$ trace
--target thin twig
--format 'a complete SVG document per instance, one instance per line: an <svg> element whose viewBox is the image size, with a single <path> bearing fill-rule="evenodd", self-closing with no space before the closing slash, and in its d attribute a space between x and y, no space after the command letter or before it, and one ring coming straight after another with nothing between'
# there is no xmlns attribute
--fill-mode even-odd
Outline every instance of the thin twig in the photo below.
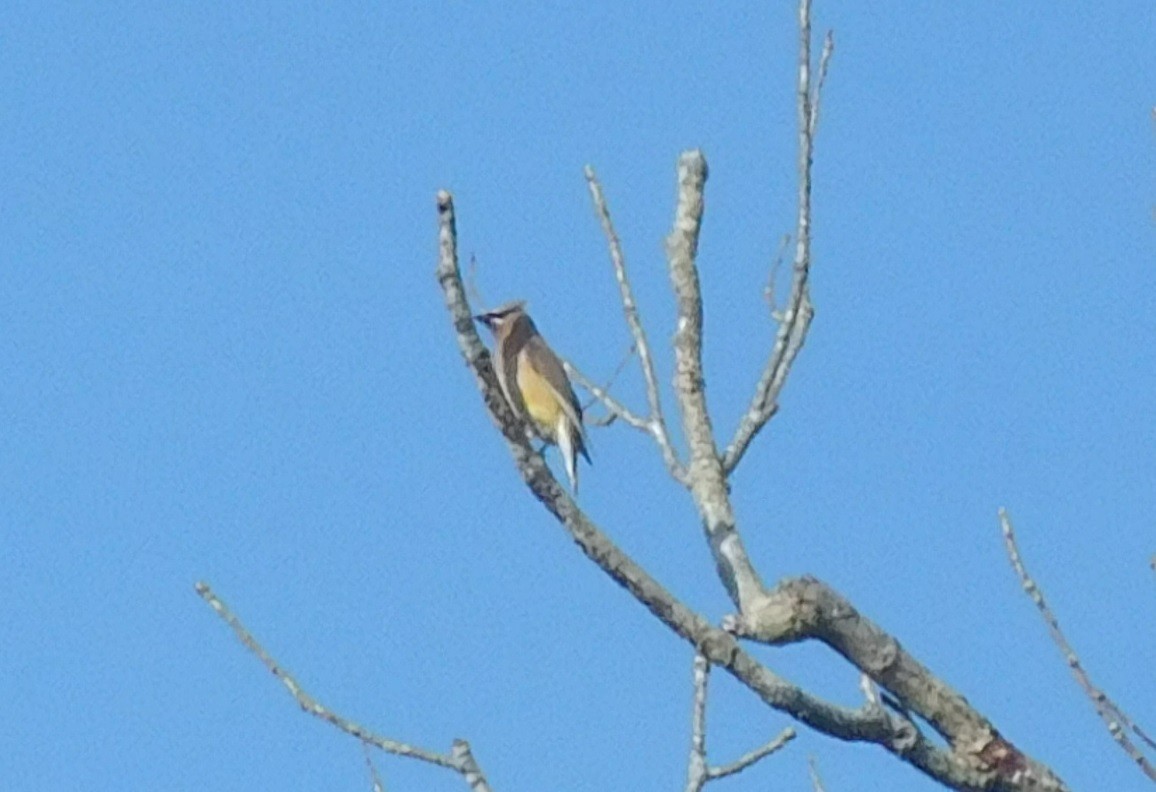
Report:
<svg viewBox="0 0 1156 792"><path fill-rule="evenodd" d="M384 784L372 760L372 756L370 750L371 746L363 741L362 746L366 763L371 777L373 792L385 792Z"/></svg>
<svg viewBox="0 0 1156 792"><path fill-rule="evenodd" d="M816 760L814 756L808 756L808 766L813 789L813 792L825 792L825 788L818 773L817 764Z"/></svg>
<svg viewBox="0 0 1156 792"><path fill-rule="evenodd" d="M799 9L800 39L797 91L797 121L799 132L799 146L797 164L799 182L797 226L795 236L796 247L791 290L768 362L756 386L755 394L724 455L723 468L728 475L736 468L755 437L777 411L779 396L795 361L805 342L814 313L809 291L809 278L811 262L811 207L813 151L823 85L834 48L833 33L827 32L820 58L815 89L811 89L811 45L810 0L801 0Z"/></svg>
<svg viewBox="0 0 1156 792"><path fill-rule="evenodd" d="M782 265L786 249L790 242L791 234L784 234L774 257L767 284L764 290L764 298L767 303L773 319L777 322L781 321L781 316L777 308L776 287L777 278Z"/></svg>
<svg viewBox="0 0 1156 792"><path fill-rule="evenodd" d="M710 662L700 653L695 653L693 667L693 681L694 687L691 730L691 748L688 763L688 777L684 792L700 792L709 778L709 768L707 763L705 738L706 724L705 718L710 668Z"/></svg>
<svg viewBox="0 0 1156 792"><path fill-rule="evenodd" d="M625 318L634 340L645 382L649 411L649 431L659 446L667 468L676 481L686 484L686 473L672 445L662 410L660 392L653 360L629 280L619 238L613 224L601 185L594 171L589 165L584 170L590 193L608 243L611 260L619 288Z"/></svg>
<svg viewBox="0 0 1156 792"><path fill-rule="evenodd" d="M692 713L691 748L688 766L688 778L684 792L700 792L707 782L739 773L764 758L778 751L796 737L796 731L790 727L785 728L780 734L763 745L745 754L734 762L720 766L709 766L707 761L706 740L706 708L710 668L709 659L697 652L694 661L694 693Z"/></svg>
<svg viewBox="0 0 1156 792"><path fill-rule="evenodd" d="M591 418L587 418L584 414L583 419L585 425L600 428L604 428L610 426L618 420L620 416L607 410L601 417ZM597 399L592 397L590 404L592 405ZM584 407L584 413L588 408Z"/></svg>
<svg viewBox="0 0 1156 792"><path fill-rule="evenodd" d="M636 422L630 424L650 435L649 425L645 419L636 416L609 394L612 386L636 352L636 347L632 344L603 385L598 386L566 359L561 360L569 378L588 391L592 396L582 407L584 413L583 419L588 425L607 426L619 418L627 419L627 415L634 416ZM604 418L591 420L584 415L595 404L600 402L608 413Z"/></svg>
<svg viewBox="0 0 1156 792"><path fill-rule="evenodd" d="M479 306L485 306L486 304L481 294L477 284L477 260L476 255L471 253L466 278L466 286L471 300Z"/></svg>
<svg viewBox="0 0 1156 792"><path fill-rule="evenodd" d="M726 777L738 773L762 759L778 751L797 736L794 728L788 726L774 738L758 748L747 753L734 762L727 765L710 768L709 773L710 780Z"/></svg>
<svg viewBox="0 0 1156 792"><path fill-rule="evenodd" d="M1129 737L1130 730L1151 747L1153 742L1118 705L1093 683L1071 645L1061 630L1056 617L1047 603L1042 591L1027 571L1020 555L1012 524L1006 510L1001 508L999 516L1007 554L1025 592L1038 609L1048 628L1052 640L1060 650L1073 675L1090 700L1113 738L1149 778L1156 781L1156 769Z"/></svg>
<svg viewBox="0 0 1156 792"><path fill-rule="evenodd" d="M809 109L808 126L809 134L813 141L817 131L817 125L819 117L820 97L827 78L829 63L834 47L833 32L829 30L824 37L824 44L820 57L818 76Z"/></svg>
<svg viewBox="0 0 1156 792"><path fill-rule="evenodd" d="M635 356L637 352L637 346L632 343L604 384L603 389L608 391L611 387L616 379L625 369L631 358Z"/></svg>
<svg viewBox="0 0 1156 792"><path fill-rule="evenodd" d="M593 395L607 410L611 414L621 419L631 426L650 435L650 421L634 413L610 394L607 388L601 387L594 383L572 364L564 360L563 365L567 374L573 381Z"/></svg>
<svg viewBox="0 0 1156 792"><path fill-rule="evenodd" d="M449 756L432 752L377 735L364 727L334 712L321 704L303 689L299 684L261 645L244 626L239 619L211 589L206 583L198 582L195 586L196 592L228 625L240 640L285 687L305 712L321 719L359 740L365 745L371 745L390 754L412 758L453 770L467 778L475 792L489 791L483 776L479 786L470 776L471 771L481 776L476 764L468 764L458 756L458 743L454 743L454 752ZM468 745L465 752L469 756Z"/></svg>

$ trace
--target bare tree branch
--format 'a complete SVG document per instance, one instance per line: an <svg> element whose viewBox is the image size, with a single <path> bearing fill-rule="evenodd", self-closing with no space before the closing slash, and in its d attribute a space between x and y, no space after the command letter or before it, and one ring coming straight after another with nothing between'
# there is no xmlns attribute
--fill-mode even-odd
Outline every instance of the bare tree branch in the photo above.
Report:
<svg viewBox="0 0 1156 792"><path fill-rule="evenodd" d="M613 397L609 391L609 386L601 387L587 377L569 361L563 360L563 365L567 374L573 381L593 395L605 407L609 414L622 420L630 426L652 436L652 423L649 419L639 416Z"/></svg>
<svg viewBox="0 0 1156 792"><path fill-rule="evenodd" d="M664 461L671 475L680 483L686 484L686 473L671 443L661 405L660 391L651 354L627 272L619 238L613 224L601 185L591 167L587 165L584 171L589 190L608 242L611 259L619 289L625 317L633 338L643 372L649 408L648 430L660 447Z"/></svg>
<svg viewBox="0 0 1156 792"><path fill-rule="evenodd" d="M1021 752L960 694L905 650L895 638L861 615L848 600L819 580L807 577L780 581L759 613L728 618L724 626L736 635L775 645L815 639L832 648L897 699L899 712L891 714L897 723L905 724L906 732L919 731L904 712L914 712L929 723L949 744L956 755L995 769L999 777L1011 780L1011 788L1050 789L1066 788L1051 770ZM867 710L877 707L869 693ZM910 737L917 742L924 740L922 735Z"/></svg>
<svg viewBox="0 0 1156 792"><path fill-rule="evenodd" d="M808 766L813 789L813 792L826 792L818 772L817 763L813 755L808 758Z"/></svg>
<svg viewBox="0 0 1156 792"><path fill-rule="evenodd" d="M1000 509L999 516L1007 554L1025 592L1038 609L1048 628L1051 638L1062 654L1073 675L1093 705L1112 737L1145 774L1152 780L1156 781L1156 769L1129 737L1129 732L1133 733L1151 748L1156 746L1144 731L1103 691L1092 682L1073 648L1064 635L1053 612L1047 603L1042 591L1027 571L1020 554L1011 521L1005 509Z"/></svg>
<svg viewBox="0 0 1156 792"><path fill-rule="evenodd" d="M1021 792L1025 790L1067 790L1059 779L1021 754L993 731L986 743L939 747L912 728L911 724L878 706L851 709L835 705L809 693L775 674L743 649L731 634L714 626L674 596L628 556L582 512L539 455L534 452L501 395L491 360L477 333L459 271L453 203L449 193L438 193L440 255L436 273L464 360L475 377L480 392L496 425L500 428L524 482L589 559L713 665L721 667L770 706L823 733L839 739L875 743L950 788L972 792ZM814 622L813 628L838 631L828 620L861 619L847 603L845 609ZM882 645L899 647L895 639L880 633ZM702 157L697 152L683 156L689 166ZM806 617L806 602L799 602L797 619ZM807 579L779 585L789 591L792 583L810 585ZM888 665L876 672L888 677Z"/></svg>
<svg viewBox="0 0 1156 792"><path fill-rule="evenodd" d="M707 761L705 737L706 727L706 708L710 663L702 654L696 654L694 662L694 701L692 713L692 744L688 768L688 779L684 792L700 792L707 782L739 773L764 758L778 751L797 736L795 730L789 727L763 745L747 753L732 763L721 766L710 766Z"/></svg>
<svg viewBox="0 0 1156 792"><path fill-rule="evenodd" d="M472 792L490 792L490 788L482 771L473 755L469 744L465 740L455 739L452 744L451 755L454 761L461 770Z"/></svg>
<svg viewBox="0 0 1156 792"><path fill-rule="evenodd" d="M812 181L811 170L822 88L834 46L832 33L828 32L820 58L818 82L813 93L811 87L811 41L810 0L801 0L799 12L800 34L797 97L799 144L797 167L799 180L796 243L792 287L768 362L756 387L755 394L724 455L723 468L728 475L736 468L753 440L778 409L778 398L797 356L804 344L814 313L809 291L809 279L811 260L811 203Z"/></svg>
<svg viewBox="0 0 1156 792"><path fill-rule="evenodd" d="M709 661L700 653L696 653L693 665L694 690L692 712L691 749L688 764L688 777L684 792L700 792L708 780L709 770L706 753L705 735L706 725L705 717L710 667Z"/></svg>
<svg viewBox="0 0 1156 792"><path fill-rule="evenodd" d="M609 400L609 392L615 381L636 353L636 346L632 343L606 381L601 387L601 391ZM585 377L569 362L563 359L563 364L569 376L584 387L583 382L593 384L591 380ZM606 426L621 417L611 411L607 401L602 401L608 412L605 418L587 422L585 415L584 420L589 424L599 426ZM584 414L595 402L600 401L599 396L591 391L592 395L590 400L582 406ZM644 426L642 431L647 431Z"/></svg>
<svg viewBox="0 0 1156 792"><path fill-rule="evenodd" d="M299 684L256 640L239 619L211 589L206 583L198 582L195 586L196 591L230 627L239 639L285 687L305 712L321 719L361 741L363 745L370 745L391 754L415 759L456 771L465 778L474 792L489 792L489 787L464 741L455 741L450 755L436 753L377 735L364 727L334 712L321 704L303 689Z"/></svg>
<svg viewBox="0 0 1156 792"><path fill-rule="evenodd" d="M781 731L778 735L763 745L745 754L736 761L726 765L710 768L709 775L710 780L727 777L742 771L764 758L778 751L797 736L794 728L788 727Z"/></svg>
<svg viewBox="0 0 1156 792"><path fill-rule="evenodd" d="M370 745L362 741L362 747L367 767L370 774L373 792L385 792L384 784L373 762Z"/></svg>
<svg viewBox="0 0 1156 792"><path fill-rule="evenodd" d="M776 284L779 271L782 265L785 252L791 238L789 234L785 234L782 238L773 260L767 284L764 289L764 299L768 305L773 319L777 322L782 321L782 316L778 310L776 296Z"/></svg>
<svg viewBox="0 0 1156 792"><path fill-rule="evenodd" d="M467 290L472 300L480 306L486 305L486 302L482 296L478 285L477 270L478 268L476 255L471 253L468 268L465 280L467 286Z"/></svg>
<svg viewBox="0 0 1156 792"><path fill-rule="evenodd" d="M715 444L706 398L702 358L703 309L696 258L703 211L707 164L701 150L683 152L678 161L678 198L673 229L666 241L669 270L677 301L677 321L674 339L676 366L674 386L690 455L688 475L692 496L699 511L720 578L733 602L742 613L754 608L766 597L766 590L747 554L737 529L725 472Z"/></svg>
<svg viewBox="0 0 1156 792"><path fill-rule="evenodd" d="M625 554L584 515L528 444L500 395L489 357L476 335L458 270L452 201L447 193L439 194L441 254L437 272L464 356L530 490L558 520L582 551L672 630L692 644L699 655L688 789L700 786L706 765L705 703L708 665L719 665L771 706L822 732L840 739L874 742L951 788L962 790L1067 790L1050 770L1021 753L959 695L903 650L895 639L858 614L847 600L811 577L785 581L767 592L744 551L729 498L727 477L773 410L779 392L806 335L812 313L808 289L810 258L810 162L821 88L833 46L829 35L821 55L817 85L811 89L809 0L800 0L799 154L800 202L792 291L772 356L748 414L725 456L718 454L707 407L702 362L703 311L696 258L707 169L701 151L684 152L679 161L677 206L674 227L667 239L668 263L677 302L675 389L690 456L686 475L724 585L741 612L729 622L734 633L768 643L785 643L813 638L828 644L897 699L898 712L889 712L872 692L863 708L853 710L833 705L782 679L745 652L729 633L716 629L677 599ZM923 716L950 744L944 749L925 737L906 710ZM616 258L617 238L610 226L612 259ZM601 194L589 173L597 206ZM627 290L628 323L632 303Z"/></svg>
<svg viewBox="0 0 1156 792"><path fill-rule="evenodd" d="M820 57L817 82L811 96L811 101L808 110L808 119L807 128L812 144L816 133L819 116L821 94L827 78L829 63L834 48L833 31L828 30L824 38L824 44ZM809 37L809 19L808 21L808 39Z"/></svg>

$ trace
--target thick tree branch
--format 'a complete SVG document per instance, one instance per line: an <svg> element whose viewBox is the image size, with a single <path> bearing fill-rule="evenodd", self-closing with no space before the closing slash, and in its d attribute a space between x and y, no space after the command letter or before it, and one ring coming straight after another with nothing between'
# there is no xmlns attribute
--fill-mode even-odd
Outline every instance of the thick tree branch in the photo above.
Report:
<svg viewBox="0 0 1156 792"><path fill-rule="evenodd" d="M805 577L779 582L760 612L726 620L725 627L739 636L775 645L817 639L835 650L895 698L902 710L914 712L928 722L951 746L954 752L966 763L998 768L1002 778L1032 779L1045 786L1028 788L1063 789L1062 783L1049 769L1028 757L999 734L998 730L961 695L909 654L897 640L861 614L846 599L818 579ZM867 687L868 706L877 705L877 699Z"/></svg>
<svg viewBox="0 0 1156 792"><path fill-rule="evenodd" d="M650 349L633 294L618 236L613 224L601 185L591 167L587 165L584 171L590 193L608 243L611 260L620 292L624 315L633 338L644 377L649 409L646 428L660 447L664 461L673 478L680 483L685 484L687 475L672 445L661 405L660 390Z"/></svg>
<svg viewBox="0 0 1156 792"><path fill-rule="evenodd" d="M767 596L765 587L749 559L737 530L725 472L715 444L706 398L706 387L702 364L703 309L696 258L703 211L707 164L701 151L694 150L682 153L678 163L678 195L674 226L666 241L669 270L677 301L677 321L674 339L676 366L674 386L690 456L688 475L691 492L702 521L720 578L737 608L744 613L757 606Z"/></svg>
<svg viewBox="0 0 1156 792"><path fill-rule="evenodd" d="M199 581L195 586L196 591L230 627L239 639L285 687L305 712L321 719L359 740L365 746L372 746L391 754L415 759L456 771L463 776L474 792L489 792L488 783L473 757L467 743L456 739L449 755L439 754L380 736L325 707L304 690L294 678L262 647L231 610L218 598L207 584ZM371 771L377 784L376 772L370 762Z"/></svg>
<svg viewBox="0 0 1156 792"><path fill-rule="evenodd" d="M950 788L973 791L1065 790L1064 784L1049 773L1031 777L1019 753L995 734L986 745L974 745L972 752L941 748L928 740L907 721L877 705L849 710L808 693L775 674L743 649L731 634L714 626L675 597L611 541L576 505L539 455L533 452L502 397L488 354L477 335L458 267L453 203L448 192L438 194L440 254L436 272L462 353L495 423L499 426L525 483L588 558L712 664L724 669L770 706L823 733L844 740L869 742L879 745Z"/></svg>
<svg viewBox="0 0 1156 792"><path fill-rule="evenodd" d="M1000 509L999 516L1007 554L1025 592L1035 605L1048 628L1052 640L1059 649L1073 675L1101 718L1112 737L1145 774L1152 780L1156 781L1156 769L1142 751L1129 737L1130 731L1150 748L1156 748L1156 743L1102 690L1093 683L1072 646L1066 638L1042 591L1027 571L1020 554L1010 518L1005 509Z"/></svg>

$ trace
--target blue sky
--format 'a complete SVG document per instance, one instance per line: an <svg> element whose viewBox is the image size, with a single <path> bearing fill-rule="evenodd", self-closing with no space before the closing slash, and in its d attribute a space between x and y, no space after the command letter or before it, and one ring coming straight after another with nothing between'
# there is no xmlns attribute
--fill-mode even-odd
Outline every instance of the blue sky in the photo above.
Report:
<svg viewBox="0 0 1156 792"><path fill-rule="evenodd" d="M629 346L606 251L581 173L591 163L603 180L666 384L674 313L660 242L671 226L677 153L702 146L712 166L700 260L706 306L708 395L720 435L730 436L774 333L760 294L780 237L794 228L794 4L474 4L38 4L9 9L0 25L0 173L6 192L0 206L0 552L7 604L0 622L0 685L8 710L0 728L0 772L10 789L368 790L357 743L303 714L192 591L206 579L265 644L321 701L387 735L439 750L466 737L497 790L680 789L688 744L691 653L582 557L522 486L458 356L435 283L435 190L455 193L462 255L477 255L479 288L489 304L525 297L547 339L592 376L606 378ZM1077 789L1141 789L1144 781L1099 725L1008 570L995 511L1010 508L1025 555L1096 681L1156 730L1151 554L1156 553L1156 267L1155 8L1141 1L1097 4L819 4L815 27L837 32L816 154L812 333L775 418L734 477L734 502L751 555L767 579L808 572L826 579L985 712L1014 743L1051 764ZM688 497L668 479L654 446L617 425L594 431L581 504L618 542L682 598L715 620L729 612ZM724 788L806 790L812 754L830 791L935 788L881 751L803 732L795 744ZM713 761L729 761L789 723L716 675L708 736ZM856 674L816 646L754 650L778 673L845 704L857 704ZM378 762L390 790L460 790L458 777L400 759ZM640 376L631 368L616 392L641 409Z"/></svg>

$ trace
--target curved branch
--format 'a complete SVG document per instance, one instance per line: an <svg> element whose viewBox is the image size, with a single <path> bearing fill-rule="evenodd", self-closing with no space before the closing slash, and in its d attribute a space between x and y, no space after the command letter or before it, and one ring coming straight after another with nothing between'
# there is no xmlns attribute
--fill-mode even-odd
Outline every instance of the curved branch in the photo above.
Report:
<svg viewBox="0 0 1156 792"><path fill-rule="evenodd" d="M1057 619L1047 602L1042 591L1027 571L1019 552L1012 524L1006 510L1000 508L999 517L1007 553L1023 589L1039 611L1047 626L1052 640L1064 656L1066 663L1085 694L1089 698L1112 737L1145 774L1152 780L1156 781L1156 769L1129 736L1130 731L1151 748L1156 748L1156 743L1106 693L1094 684L1084 668L1079 658L1061 630Z"/></svg>
<svg viewBox="0 0 1156 792"><path fill-rule="evenodd" d="M464 777L474 792L489 792L488 783L473 757L468 744L460 740L455 741L450 755L436 753L377 735L364 727L338 714L321 704L303 689L297 682L261 645L244 626L239 619L212 590L206 583L198 582L195 586L196 592L228 625L240 640L287 689L304 712L321 719L359 740L365 746L372 746L391 754L415 759L456 771ZM366 757L376 786L380 783L368 754Z"/></svg>

